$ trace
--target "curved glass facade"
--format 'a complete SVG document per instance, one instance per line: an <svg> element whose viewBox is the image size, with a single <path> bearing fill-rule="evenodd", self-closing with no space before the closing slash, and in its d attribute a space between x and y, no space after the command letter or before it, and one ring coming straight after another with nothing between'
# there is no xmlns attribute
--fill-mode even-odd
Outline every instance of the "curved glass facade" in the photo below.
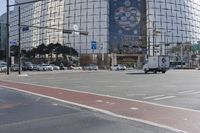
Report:
<svg viewBox="0 0 200 133"><path fill-rule="evenodd" d="M147 30L147 34L149 38L148 43L150 46L150 53L152 56L153 48L153 42L155 42L155 54L160 53L158 54L163 54L164 50L165 44L186 44L191 43L191 42L200 40L200 1L198 0L147 0Z"/></svg>
<svg viewBox="0 0 200 133"><path fill-rule="evenodd" d="M164 51L166 44L185 44L200 40L200 0L122 0L63 0L59 1L51 0L47 1L34 3L32 6L22 6L21 25L30 25L40 27L51 27L59 30L32 28L28 31L22 33L22 41L23 47L34 47L42 43L46 44L59 42L59 43L76 48L81 53L98 53L103 50L101 48L104 43L104 53L111 52L109 53L132 54L145 54L147 51L152 56L153 51L157 54L164 54ZM18 18L17 8L15 8L13 14L11 14L11 40L18 40L18 35L17 16ZM90 35L85 36L74 33L72 34L63 34L61 30L66 29L73 30L75 25L77 30L88 31ZM97 49L93 50L91 48L91 41L97 41Z"/></svg>

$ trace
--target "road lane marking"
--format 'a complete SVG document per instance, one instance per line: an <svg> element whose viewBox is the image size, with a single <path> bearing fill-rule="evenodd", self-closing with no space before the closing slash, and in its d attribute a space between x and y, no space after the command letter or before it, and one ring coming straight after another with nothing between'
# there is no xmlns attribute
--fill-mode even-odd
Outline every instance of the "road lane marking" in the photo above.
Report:
<svg viewBox="0 0 200 133"><path fill-rule="evenodd" d="M116 104L111 102L106 102L106 104L112 105Z"/></svg>
<svg viewBox="0 0 200 133"><path fill-rule="evenodd" d="M185 91L177 92L180 94L184 94L194 92L196 90L187 90L189 91Z"/></svg>
<svg viewBox="0 0 200 133"><path fill-rule="evenodd" d="M30 94L39 96L44 97L55 100L69 104L85 108L104 113L111 116L125 119L130 120L131 120L144 123L150 125L158 127L163 128L179 133L188 133L188 132L172 127L165 125L164 125L157 123L146 120L141 119L137 118L130 117L114 113L113 112L101 109L90 106L77 103L64 100L50 96L45 95L37 93L32 92L30 91L22 90L17 88L1 85L0 86L6 88L7 88L18 91L28 93ZM123 100L125 100L125 98L122 98L118 97L120 99ZM134 100L128 99L131 101L137 101L139 100ZM112 96L109 97L116 98L118 98L116 97ZM159 105L157 104L151 103L153 104L151 105ZM147 103L149 102L145 102L143 103ZM23 83L26 84L28 83ZM41 86L43 85L38 85ZM142 102L144 101L139 101ZM164 104L163 107L165 106ZM16 81L15 83L17 83ZM54 88L53 86L52 88ZM91 92L90 94L92 94ZM127 98L126 100L128 100ZM175 106L174 108L176 108Z"/></svg>
<svg viewBox="0 0 200 133"><path fill-rule="evenodd" d="M132 107L129 109L134 110L139 110L139 109L135 107Z"/></svg>
<svg viewBox="0 0 200 133"><path fill-rule="evenodd" d="M163 97L154 99L156 101L168 99L175 98L177 96L165 96L167 97Z"/></svg>
<svg viewBox="0 0 200 133"><path fill-rule="evenodd" d="M200 91L196 91L198 92L193 92L187 94L189 95L200 94Z"/></svg>
<svg viewBox="0 0 200 133"><path fill-rule="evenodd" d="M151 99L161 97L166 96L164 95L155 95L153 96L145 97L142 99Z"/></svg>
<svg viewBox="0 0 200 133"><path fill-rule="evenodd" d="M107 96L111 98L117 98L121 100L125 100L130 101L143 103L157 106L164 107L168 107L172 109L179 109L183 111L190 111L196 113L194 112L199 113L200 113L200 111L198 110L191 109L187 108L177 107L166 105L159 104L157 103L153 103L151 102L138 100L134 99L130 99L121 97L113 96L109 96L104 94L100 94L89 92L80 91L69 89L58 87L53 87L42 85L37 85L36 83L36 86L45 87L51 88L58 89L66 90L76 92L80 92L84 94L94 94L98 96ZM113 113L109 111L105 110L102 111L104 111L109 114L109 113L111 113L110 115L116 116L116 117L118 116L122 118L133 120L135 119L136 120L142 120L140 119L134 118L127 116L122 115ZM7 86L10 84L6 83L2 83L0 86L2 87L9 88L11 89L20 91L20 90L20 89L15 88ZM158 125L163 126L161 127L165 126L164 127L172 129L172 130L175 129L177 132L186 133L186 131L182 131L177 129L177 128L173 128L169 126L159 124ZM3 80L3 81L7 82L5 81L12 83L19 83L17 84L21 83L25 85L34 85L34 84L19 82L15 81ZM53 99L58 100L58 99L54 97L48 96L41 94L40 93L39 96L47 97ZM100 109L92 107L91 110L97 111L101 111L103 109ZM30 93L30 92L24 90L24 91L21 90L23 92L24 92L37 95L39 94L38 93L33 93L35 92ZM67 101L64 102L68 103L75 104L80 106L81 104L76 103ZM149 121L144 120L144 121L152 123L154 126L155 124L157 125L157 123L156 123ZM84 105L87 107L91 107L91 106ZM60 101L62 101L61 98ZM183 118L182 119L183 121Z"/></svg>
<svg viewBox="0 0 200 133"><path fill-rule="evenodd" d="M96 100L96 102L101 103L104 101L102 100Z"/></svg>
<svg viewBox="0 0 200 133"><path fill-rule="evenodd" d="M100 100L96 100L96 102L101 103L105 103L110 105L114 105L115 103L107 101Z"/></svg>
<svg viewBox="0 0 200 133"><path fill-rule="evenodd" d="M64 88L58 87L49 86L45 85L35 84L23 82L8 80L0 80L0 81L14 83L22 84L27 85L31 85L41 87L45 87L54 89L58 89L63 90L76 92L86 94L90 94L100 96L105 96L110 98L114 98L122 100L132 101L133 102L137 102L153 105L157 106L166 107L170 108L183 110L186 111L190 111L198 113L200 113L200 110L197 110L188 108L178 107L166 105L156 103L145 101L144 101L133 99L126 98L122 97L114 96L107 94L101 94L90 92L83 91L71 89ZM20 91L21 90L13 87L9 87L6 82L5 84L1 85L0 86L0 87L13 89L16 90ZM25 92L28 93L28 91ZM30 92L29 94L31 94ZM44 94L43 96L45 96Z"/></svg>

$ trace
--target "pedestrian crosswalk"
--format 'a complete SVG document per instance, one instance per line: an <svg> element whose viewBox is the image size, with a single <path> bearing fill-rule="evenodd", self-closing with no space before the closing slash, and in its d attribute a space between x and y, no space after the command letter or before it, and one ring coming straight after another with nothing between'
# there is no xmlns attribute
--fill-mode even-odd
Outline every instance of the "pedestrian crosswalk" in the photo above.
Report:
<svg viewBox="0 0 200 133"><path fill-rule="evenodd" d="M166 94L164 94L150 95L149 96L147 95L144 97L141 98L144 100L152 100L154 101L167 100L180 97L185 96L191 96L200 94L200 91L198 90L183 90L185 91L181 91L168 94L170 93Z"/></svg>

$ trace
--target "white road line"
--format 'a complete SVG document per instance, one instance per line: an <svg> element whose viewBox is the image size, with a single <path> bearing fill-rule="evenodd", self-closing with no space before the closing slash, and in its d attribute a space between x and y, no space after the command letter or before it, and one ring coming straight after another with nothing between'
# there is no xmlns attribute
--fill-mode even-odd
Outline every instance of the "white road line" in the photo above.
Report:
<svg viewBox="0 0 200 133"><path fill-rule="evenodd" d="M101 103L104 101L102 100L96 100L96 102Z"/></svg>
<svg viewBox="0 0 200 133"><path fill-rule="evenodd" d="M129 109L134 110L139 110L139 109L135 107L132 107Z"/></svg>
<svg viewBox="0 0 200 133"><path fill-rule="evenodd" d="M186 91L178 92L180 94L184 94L196 91L194 90L190 90Z"/></svg>
<svg viewBox="0 0 200 133"><path fill-rule="evenodd" d="M200 94L200 91L198 91L196 92L188 93L188 95Z"/></svg>
<svg viewBox="0 0 200 133"><path fill-rule="evenodd" d="M142 99L151 99L161 97L166 96L164 95L155 95L153 96L145 97Z"/></svg>
<svg viewBox="0 0 200 133"><path fill-rule="evenodd" d="M175 98L177 96L165 96L167 97L163 97L154 99L156 101L167 99Z"/></svg>

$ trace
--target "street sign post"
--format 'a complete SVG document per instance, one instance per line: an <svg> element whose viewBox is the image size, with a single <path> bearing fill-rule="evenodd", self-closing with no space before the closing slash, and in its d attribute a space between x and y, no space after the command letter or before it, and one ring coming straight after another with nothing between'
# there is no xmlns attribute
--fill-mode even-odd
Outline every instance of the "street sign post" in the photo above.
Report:
<svg viewBox="0 0 200 133"><path fill-rule="evenodd" d="M29 31L29 26L24 26L22 29L23 32L28 31Z"/></svg>
<svg viewBox="0 0 200 133"><path fill-rule="evenodd" d="M16 40L13 40L11 41L10 42L11 47L13 45L17 45L17 41Z"/></svg>
<svg viewBox="0 0 200 133"><path fill-rule="evenodd" d="M96 41L92 41L91 44L91 48L92 50L96 50L97 48L97 42Z"/></svg>

